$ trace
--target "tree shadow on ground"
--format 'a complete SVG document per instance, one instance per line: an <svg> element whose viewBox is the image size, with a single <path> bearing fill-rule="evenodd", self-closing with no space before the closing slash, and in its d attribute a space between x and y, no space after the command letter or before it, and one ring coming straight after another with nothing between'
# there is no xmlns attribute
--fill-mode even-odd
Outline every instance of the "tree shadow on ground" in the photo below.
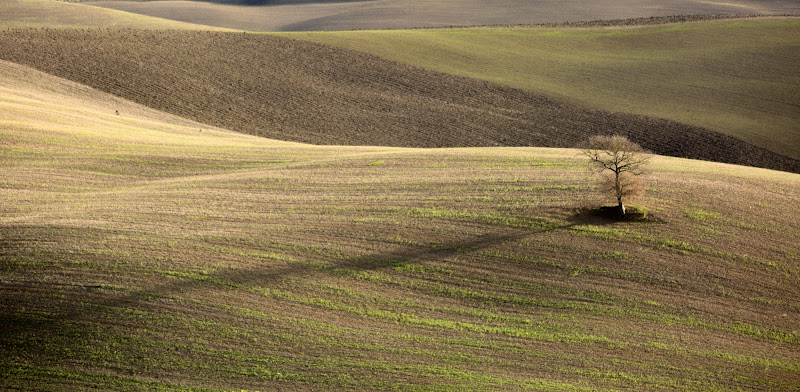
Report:
<svg viewBox="0 0 800 392"><path fill-rule="evenodd" d="M395 267L399 263L419 263L423 261L439 260L461 254L466 250L473 252L492 247L501 246L505 243L518 240L535 235L570 228L577 223L570 223L565 225L533 230L524 228L515 228L503 227L490 232L486 232L465 240L439 243L434 247L428 246L408 245L364 255L351 257L325 265L323 270L334 271L371 271ZM270 271L262 269L233 269L218 271L215 276L222 280L244 285L256 284L263 285L278 281L283 278L302 277L315 270L315 268L302 264L290 264L279 270Z"/></svg>
<svg viewBox="0 0 800 392"><path fill-rule="evenodd" d="M601 226L624 222L635 223L663 223L663 220L641 207L633 206L628 206L626 215L621 215L617 206L603 206L599 207L582 207L576 210L574 214L567 220L574 224L580 224Z"/></svg>
<svg viewBox="0 0 800 392"><path fill-rule="evenodd" d="M541 229L500 226L471 237L432 245L407 245L389 248L376 252L317 263L292 262L281 265L255 265L242 268L227 268L203 274L177 274L168 276L149 287L126 290L114 288L114 276L91 276L89 282L79 278L75 281L57 282L30 276L0 280L0 292L9 293L0 298L0 356L27 360L49 358L55 360L59 352L79 352L83 341L92 331L106 328L95 324L100 320L109 320L109 309L116 308L158 313L174 311L173 307L152 299L186 295L196 290L246 290L253 287L267 287L279 285L287 279L300 279L311 274L336 274L378 270L392 268L400 263L419 263L447 258L461 253L466 249L473 251L494 247L535 235L570 228L573 223ZM64 299L50 303L46 299L54 293ZM11 240L15 233L6 231L7 239ZM32 313L25 310L34 306L39 311ZM62 331L64 336L54 336L52 331ZM59 358L67 361L82 360L78 358ZM25 355L17 356L11 354L23 350ZM47 225L33 228L47 231Z"/></svg>

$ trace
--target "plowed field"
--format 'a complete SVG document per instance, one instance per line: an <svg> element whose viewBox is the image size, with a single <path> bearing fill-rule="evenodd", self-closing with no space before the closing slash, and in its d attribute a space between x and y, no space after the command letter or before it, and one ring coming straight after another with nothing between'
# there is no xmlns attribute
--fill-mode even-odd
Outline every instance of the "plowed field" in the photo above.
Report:
<svg viewBox="0 0 800 392"><path fill-rule="evenodd" d="M653 187L638 204L652 213L642 221L610 222L581 209L601 203L577 150L530 148L409 149L382 147L316 146L282 142L211 128L164 114L74 83L0 60L0 391L424 391L429 392L568 391L795 391L800 379L800 219L800 174L655 156L646 179Z"/></svg>
<svg viewBox="0 0 800 392"><path fill-rule="evenodd" d="M579 23L568 26L496 27L308 33L292 33L287 36L369 53L391 60L438 71L484 80L594 109L635 114L665 119L712 130L796 159L800 159L800 18L744 18L705 20L697 16Z"/></svg>
<svg viewBox="0 0 800 392"><path fill-rule="evenodd" d="M622 134L659 154L732 163L800 172L800 162L704 129L646 117L584 109L516 89L400 64L370 55L324 45L271 36L234 33L116 30L13 30L0 33L0 55L2 59L24 64L164 111L206 123L264 137L319 144L431 147L482 146L524 146L571 147L591 134Z"/></svg>

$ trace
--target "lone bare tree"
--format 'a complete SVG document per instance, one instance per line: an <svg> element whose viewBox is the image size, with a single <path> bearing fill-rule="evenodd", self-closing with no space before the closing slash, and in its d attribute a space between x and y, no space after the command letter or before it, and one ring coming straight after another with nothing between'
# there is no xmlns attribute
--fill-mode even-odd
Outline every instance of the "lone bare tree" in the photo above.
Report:
<svg viewBox="0 0 800 392"><path fill-rule="evenodd" d="M609 136L597 135L590 138L581 149L583 153L590 158L589 166L592 171L604 175L601 185L603 190L612 194L617 199L620 216L624 216L626 212L625 202L643 194L645 189L638 177L643 173L643 168L652 156L647 151L637 144L622 136Z"/></svg>

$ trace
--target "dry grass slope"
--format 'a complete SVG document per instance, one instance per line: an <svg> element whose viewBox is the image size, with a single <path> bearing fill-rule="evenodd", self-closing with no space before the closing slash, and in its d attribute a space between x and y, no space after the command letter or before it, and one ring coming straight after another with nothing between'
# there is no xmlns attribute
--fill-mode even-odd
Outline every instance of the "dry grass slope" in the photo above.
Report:
<svg viewBox="0 0 800 392"><path fill-rule="evenodd" d="M14 64L0 62L0 376L0 389L49 390L401 390L405 391L592 390L796 390L800 376L800 247L800 175L669 157L654 160L650 194L643 202L655 216L650 222L609 223L579 212L593 186L576 151L538 148L418 149L313 146L274 141L211 128L159 112Z"/></svg>
<svg viewBox="0 0 800 392"><path fill-rule="evenodd" d="M749 165L800 172L800 162L704 129L646 117L584 109L519 90L472 79L424 70L365 54L324 45L272 36L235 33L111 30L15 30L0 32L0 57L88 85L169 113L234 130L271 138L319 144L371 145L415 147L509 146L571 147L591 134L621 134L660 154Z"/></svg>
<svg viewBox="0 0 800 392"><path fill-rule="evenodd" d="M151 29L181 29L204 30L225 30L217 27L206 26L108 9L81 4L73 4L58 0L2 0L0 4L0 29L15 28L128 28Z"/></svg>

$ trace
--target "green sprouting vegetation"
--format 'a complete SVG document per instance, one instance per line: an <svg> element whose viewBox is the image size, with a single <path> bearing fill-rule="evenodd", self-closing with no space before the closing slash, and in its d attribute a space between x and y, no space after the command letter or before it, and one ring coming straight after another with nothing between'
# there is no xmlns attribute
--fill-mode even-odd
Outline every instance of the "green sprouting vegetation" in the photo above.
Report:
<svg viewBox="0 0 800 392"><path fill-rule="evenodd" d="M656 157L651 168L658 183L640 203L650 211L645 221L616 221L586 211L605 202L594 191L578 151L531 148L408 149L373 147L314 146L263 139L204 126L141 107L23 67L0 62L0 149L0 326L0 388L31 390L398 390L402 391L595 390L735 390L796 388L800 372L797 300L800 296L796 213L800 205L800 175L758 169ZM698 226L711 225L722 235L697 236ZM759 204L783 214L752 214ZM63 118L79 119L81 126L64 126Z"/></svg>

